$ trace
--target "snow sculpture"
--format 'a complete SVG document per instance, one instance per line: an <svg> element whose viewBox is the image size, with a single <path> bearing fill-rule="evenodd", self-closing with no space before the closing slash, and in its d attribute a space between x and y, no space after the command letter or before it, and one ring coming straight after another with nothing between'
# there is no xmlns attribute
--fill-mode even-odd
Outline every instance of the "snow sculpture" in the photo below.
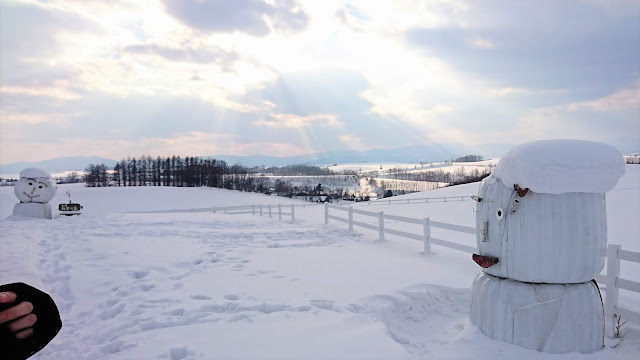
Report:
<svg viewBox="0 0 640 360"><path fill-rule="evenodd" d="M14 192L20 202L15 205L13 211L13 215L25 217L52 219L52 213L51 206L48 202L55 196L57 188L55 181L49 173L43 170L35 168L29 168L20 172L20 178L14 187Z"/></svg>
<svg viewBox="0 0 640 360"><path fill-rule="evenodd" d="M511 150L499 162L494 172L481 182L476 208L477 242L479 254L474 254L473 259L485 269L474 281L472 292L471 321L491 338L550 353L563 353L575 351L587 353L601 349L604 341L604 318L602 302L597 285L591 280L603 269L607 238L605 193L613 188L624 172L624 161L620 152L609 145L581 140L548 140L523 144Z"/></svg>
<svg viewBox="0 0 640 360"><path fill-rule="evenodd" d="M476 226L480 229L487 229L482 233L476 234L479 253L499 258L499 262L484 271L492 275L526 282L545 283L579 283L591 280L603 269L605 259L601 255L605 250L607 243L606 206L604 193L569 193L554 195L534 192L530 190L521 198L513 188L509 188L492 174L483 181L479 195L482 201L477 204Z"/></svg>

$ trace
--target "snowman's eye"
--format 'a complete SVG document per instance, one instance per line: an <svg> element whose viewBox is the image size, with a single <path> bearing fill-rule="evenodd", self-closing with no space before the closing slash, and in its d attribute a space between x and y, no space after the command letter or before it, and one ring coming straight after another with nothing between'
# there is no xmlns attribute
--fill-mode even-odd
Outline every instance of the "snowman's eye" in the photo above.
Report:
<svg viewBox="0 0 640 360"><path fill-rule="evenodd" d="M44 186L40 185L39 188L42 189L43 187Z"/></svg>
<svg viewBox="0 0 640 360"><path fill-rule="evenodd" d="M29 182L29 185L33 185L33 183L31 182Z"/></svg>

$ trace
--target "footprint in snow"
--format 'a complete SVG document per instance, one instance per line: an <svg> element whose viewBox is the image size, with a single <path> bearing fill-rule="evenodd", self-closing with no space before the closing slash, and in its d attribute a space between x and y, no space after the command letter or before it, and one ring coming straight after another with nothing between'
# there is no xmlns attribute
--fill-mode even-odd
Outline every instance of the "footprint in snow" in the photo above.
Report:
<svg viewBox="0 0 640 360"><path fill-rule="evenodd" d="M149 274L149 271L135 271L131 273L130 276L135 279L141 279L145 277Z"/></svg>

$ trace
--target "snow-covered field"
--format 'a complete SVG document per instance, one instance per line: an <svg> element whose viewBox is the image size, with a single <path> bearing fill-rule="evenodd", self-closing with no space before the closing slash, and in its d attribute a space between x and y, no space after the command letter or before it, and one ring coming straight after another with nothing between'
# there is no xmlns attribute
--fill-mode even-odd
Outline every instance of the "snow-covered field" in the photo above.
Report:
<svg viewBox="0 0 640 360"><path fill-rule="evenodd" d="M362 175L373 172L378 172L382 174L392 169L400 169L405 170L410 173L416 173L439 170L449 173L460 171L460 168L464 168L468 171L477 168L481 170L496 166L500 159L494 159L486 160L475 162L439 162L419 164L415 163L383 163L379 164L371 163L358 163L350 164L326 165L331 170L336 172L347 171L355 171Z"/></svg>
<svg viewBox="0 0 640 360"><path fill-rule="evenodd" d="M65 191L71 189L72 199L84 206L83 215L49 220L0 220L0 283L24 281L52 294L60 308L65 326L55 340L34 358L43 359L479 359L637 359L640 355L640 324L627 323L624 328L630 331L615 350L618 339L606 339L607 347L598 353L551 355L488 339L468 321L471 282L480 269L466 253L434 246L434 254L425 258L420 242L388 236L384 243L376 243L377 233L362 229L350 234L342 224L323 225L323 207L296 208L296 223L259 216L204 213L146 214L129 212L255 204L301 203L289 199L210 188L167 188L155 187L85 188L81 185L61 185L52 205L67 201ZM624 249L640 252L640 166L628 165L627 173L607 196L609 242L621 244ZM421 204L355 204L367 210L474 226L473 201ZM477 183L406 195L414 198L476 194ZM11 187L0 188L0 218L7 219L16 200ZM620 304L640 312L640 298L622 290ZM640 282L640 269L624 262L621 276ZM444 232L433 236L473 245L473 237Z"/></svg>

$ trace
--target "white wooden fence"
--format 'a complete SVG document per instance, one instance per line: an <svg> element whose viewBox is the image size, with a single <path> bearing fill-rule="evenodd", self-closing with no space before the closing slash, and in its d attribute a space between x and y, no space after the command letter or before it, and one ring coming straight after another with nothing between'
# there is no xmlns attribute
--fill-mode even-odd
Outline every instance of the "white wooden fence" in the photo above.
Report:
<svg viewBox="0 0 640 360"><path fill-rule="evenodd" d="M432 244L446 247L470 253L477 253L477 247L469 246L435 238L430 235L432 227L455 231L467 234L476 234L476 228L433 221L429 217L418 219L386 214L382 212L369 212L347 207L325 204L325 211L324 218L327 225L331 219L347 224L350 232L356 226L378 231L379 241L384 241L386 233L423 242L425 255L430 254ZM618 306L619 289L640 293L640 282L620 278L620 267L621 261L627 261L640 263L640 253L622 250L620 245L609 245L603 256L607 256L607 267L606 274L599 274L595 276L596 281L606 286L600 288L606 292L606 297L604 298L605 312L610 319L613 314L621 315L625 319L640 323L640 313ZM423 225L422 232L417 234L388 228L385 227L385 219L397 221L402 223ZM378 219L377 225L373 225L354 220L354 214L365 216L374 217ZM329 210L335 210L341 213L346 213L346 217L332 215Z"/></svg>
<svg viewBox="0 0 640 360"><path fill-rule="evenodd" d="M607 263L606 274L599 274L595 277L596 281L605 285L602 289L606 291L605 304L605 312L609 317L615 314L622 316L625 319L640 323L640 313L618 306L619 290L622 289L633 292L640 293L640 282L620 278L620 273L621 261L626 261L640 263L640 253L622 250L620 245L616 245L610 244L606 250Z"/></svg>
<svg viewBox="0 0 640 360"><path fill-rule="evenodd" d="M465 201L472 200L472 196L449 196L445 197L436 197L418 198L396 199L387 198L374 200L363 202L358 202L355 204L362 204L366 203L368 205L380 205L403 204L418 204L438 202L444 202Z"/></svg>
<svg viewBox="0 0 640 360"><path fill-rule="evenodd" d="M446 240L435 238L431 236L431 227L460 232L475 235L476 231L473 227L451 224L430 220L429 217L418 219L394 215L386 214L382 211L378 212L373 212L365 211L351 207L347 207L325 204L325 224L328 224L330 219L348 224L349 231L353 231L353 227L356 226L378 231L379 241L384 241L386 233L423 242L424 250L424 254L427 255L431 253L431 245L433 244L455 249L469 253L473 253L477 251L475 247L452 242ZM418 234L385 227L385 219L405 223L422 225L422 232ZM354 214L377 218L377 225L373 225L366 223L354 220ZM348 213L346 218L329 214L330 209Z"/></svg>
<svg viewBox="0 0 640 360"><path fill-rule="evenodd" d="M267 204L269 205L255 204L250 205L237 206L223 207L213 207L213 213L236 214L250 214L254 215L267 216L271 218L277 214L279 220L283 220L283 216L290 216L292 223L295 223L295 207L305 206L303 205L294 205L296 204L285 205L279 204L275 205Z"/></svg>

